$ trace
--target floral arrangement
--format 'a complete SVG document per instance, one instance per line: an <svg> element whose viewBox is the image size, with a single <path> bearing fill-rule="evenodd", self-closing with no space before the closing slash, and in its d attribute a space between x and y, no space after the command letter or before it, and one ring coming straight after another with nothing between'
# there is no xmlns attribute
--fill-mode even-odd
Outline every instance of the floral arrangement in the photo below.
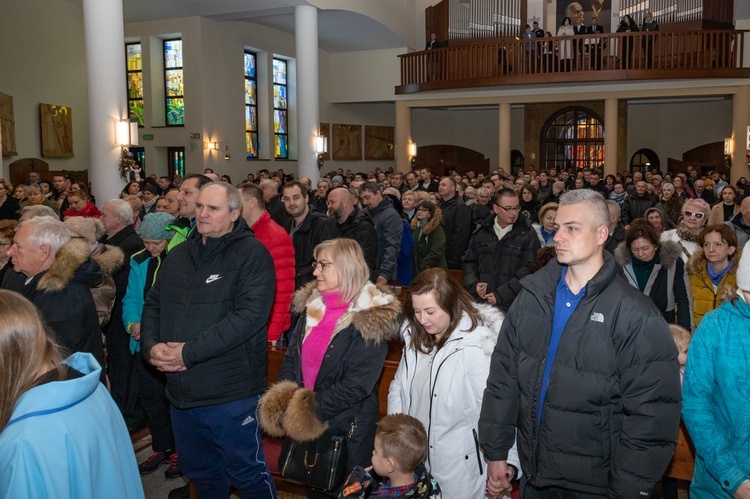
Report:
<svg viewBox="0 0 750 499"><path fill-rule="evenodd" d="M136 165L135 161L132 154L127 147L122 147L121 154L118 166L121 178L125 180L128 178L129 173Z"/></svg>

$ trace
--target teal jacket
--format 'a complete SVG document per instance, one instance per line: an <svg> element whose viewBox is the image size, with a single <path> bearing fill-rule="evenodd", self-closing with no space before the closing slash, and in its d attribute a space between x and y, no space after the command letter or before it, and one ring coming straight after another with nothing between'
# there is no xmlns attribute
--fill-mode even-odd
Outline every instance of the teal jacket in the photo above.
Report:
<svg viewBox="0 0 750 499"><path fill-rule="evenodd" d="M8 423L0 432L0 498L45 498L49 497L74 498L142 499L144 494L131 441L123 417L103 384L99 382L101 368L91 354L78 352L63 362L81 373L82 377L46 383L30 389L19 398Z"/></svg>
<svg viewBox="0 0 750 499"><path fill-rule="evenodd" d="M144 249L134 254L130 260L130 269L126 294L123 299L123 322L129 334L132 323L140 323L145 296L155 281L163 260L166 255L166 250L156 257L152 257L148 250ZM130 337L130 350L133 355L140 350L140 341Z"/></svg>
<svg viewBox="0 0 750 499"><path fill-rule="evenodd" d="M727 302L704 316L690 344L683 389L683 417L696 451L695 468L690 491L692 497L703 498L731 498L742 483L750 478L750 354L750 306L739 297L733 302Z"/></svg>

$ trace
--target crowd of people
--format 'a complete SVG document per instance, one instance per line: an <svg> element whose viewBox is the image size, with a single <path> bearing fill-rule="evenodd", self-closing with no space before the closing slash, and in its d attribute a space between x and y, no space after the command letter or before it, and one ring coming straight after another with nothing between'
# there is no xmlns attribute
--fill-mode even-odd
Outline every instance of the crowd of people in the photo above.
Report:
<svg viewBox="0 0 750 499"><path fill-rule="evenodd" d="M411 172L334 170L316 181L261 169L236 185L208 169L204 173L129 181L118 198L97 205L85 184L57 174L48 182L33 171L19 189L0 179L0 288L0 358L9 377L0 392L0 496L13 496L57 486L65 475L71 496L111 495L112 484L122 482L122 497L143 497L138 475L163 469L166 478L189 477L199 497L227 497L231 486L243 497L276 497L276 489L263 450L263 433L297 442L315 457L343 437L347 443L344 479L327 489L307 484L309 497L502 497L519 487L523 497L648 497L673 455L681 415L696 446L694 493L722 497L750 497L747 415L747 331L750 325L750 257L741 250L750 237L750 190L744 177L731 186L720 172L638 172L603 176L599 169L454 172L439 176L422 167ZM403 341L401 360L388 392L387 417L379 421L378 385L391 339ZM147 426L152 436L152 455L137 464L126 433ZM287 346L277 381L268 389L267 345ZM72 457L63 469L52 456L62 452ZM664 481L664 497L676 497L673 482ZM170 497L184 497L189 489L180 487Z"/></svg>

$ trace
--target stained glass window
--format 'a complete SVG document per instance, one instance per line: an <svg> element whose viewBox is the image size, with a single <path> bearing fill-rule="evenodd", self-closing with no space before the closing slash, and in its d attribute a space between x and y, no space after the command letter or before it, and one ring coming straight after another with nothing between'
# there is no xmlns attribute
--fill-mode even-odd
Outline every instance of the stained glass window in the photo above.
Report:
<svg viewBox="0 0 750 499"><path fill-rule="evenodd" d="M142 48L141 43L127 43L126 47L127 94L129 117L132 121L137 121L140 127L144 127L143 114L143 83L142 60Z"/></svg>
<svg viewBox="0 0 750 499"><path fill-rule="evenodd" d="M180 126L184 125L184 85L183 64L182 39L174 39L172 40L164 40L165 93L166 99L166 126Z"/></svg>
<svg viewBox="0 0 750 499"><path fill-rule="evenodd" d="M256 54L249 51L245 51L244 56L245 97L245 109L246 155L247 159L253 159L258 158L258 116L257 93Z"/></svg>
<svg viewBox="0 0 750 499"><path fill-rule="evenodd" d="M288 152L288 111L287 86L287 62L283 60L274 58L273 61L273 83L274 105L274 125L275 157L286 159L289 157Z"/></svg>
<svg viewBox="0 0 750 499"><path fill-rule="evenodd" d="M604 133L603 120L591 110L581 107L569 107L560 110L548 119L542 131L542 139L543 163L545 169L567 169L598 168L602 166L605 158L604 153Z"/></svg>
<svg viewBox="0 0 750 499"><path fill-rule="evenodd" d="M168 170L170 178L173 178L175 174L177 174L184 178L185 172L185 147L167 147L168 166Z"/></svg>
<svg viewBox="0 0 750 499"><path fill-rule="evenodd" d="M145 176L146 159L145 154L145 148L141 147L130 147L129 151L133 156L134 161L141 167L141 175Z"/></svg>

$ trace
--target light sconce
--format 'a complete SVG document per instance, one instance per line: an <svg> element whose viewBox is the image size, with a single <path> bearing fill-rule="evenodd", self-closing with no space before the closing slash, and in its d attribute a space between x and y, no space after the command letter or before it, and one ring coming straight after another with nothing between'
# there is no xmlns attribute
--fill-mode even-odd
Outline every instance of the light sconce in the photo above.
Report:
<svg viewBox="0 0 750 499"><path fill-rule="evenodd" d="M324 163L324 155L327 151L327 137L323 136L317 136L315 139L315 149L317 156L317 161L319 169L321 169Z"/></svg>
<svg viewBox="0 0 750 499"><path fill-rule="evenodd" d="M230 160L231 158L231 153L227 152L228 153L225 153L224 159L226 160Z"/></svg>
<svg viewBox="0 0 750 499"><path fill-rule="evenodd" d="M219 143L217 142L208 142L208 149L211 150L218 151L219 147Z"/></svg>
<svg viewBox="0 0 750 499"><path fill-rule="evenodd" d="M125 147L132 145L136 146L139 144L138 131L138 122L132 122L128 119L115 121L116 144Z"/></svg>
<svg viewBox="0 0 750 499"><path fill-rule="evenodd" d="M732 144L732 139L730 138L725 138L724 141L724 153L725 155L729 155L731 154Z"/></svg>
<svg viewBox="0 0 750 499"><path fill-rule="evenodd" d="M411 141L408 145L408 154L410 157L411 167L414 168L417 154L417 144Z"/></svg>

